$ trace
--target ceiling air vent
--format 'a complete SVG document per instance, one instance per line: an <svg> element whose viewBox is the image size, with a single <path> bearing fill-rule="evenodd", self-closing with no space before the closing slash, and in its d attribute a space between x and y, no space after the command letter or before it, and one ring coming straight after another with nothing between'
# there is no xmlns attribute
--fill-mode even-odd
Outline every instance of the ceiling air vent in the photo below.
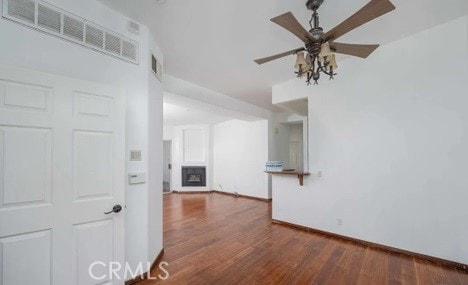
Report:
<svg viewBox="0 0 468 285"><path fill-rule="evenodd" d="M110 30L104 28L94 23L50 4L44 1L34 0L3 0L3 9L2 16L7 19L20 23L24 25L78 44L123 60L138 64L139 56L138 57L139 49L138 43ZM129 29L131 28L139 33L140 27L136 22L129 21Z"/></svg>
<svg viewBox="0 0 468 285"><path fill-rule="evenodd" d="M152 59L151 66L152 70L156 76L159 81L162 82L162 65L158 59L153 55L152 54Z"/></svg>
<svg viewBox="0 0 468 285"><path fill-rule="evenodd" d="M43 28L48 29L54 32L59 33L61 32L61 16L60 12L56 11L45 6L39 3L38 8L38 26L42 27Z"/></svg>
<svg viewBox="0 0 468 285"><path fill-rule="evenodd" d="M27 0L8 0L8 15L21 21L22 21L33 24L35 23L35 1Z"/></svg>
<svg viewBox="0 0 468 285"><path fill-rule="evenodd" d="M140 25L138 23L131 21L129 21L128 24L128 31L134 34L139 35L140 31Z"/></svg>
<svg viewBox="0 0 468 285"><path fill-rule="evenodd" d="M84 22L80 20L71 17L67 15L64 15L63 22L63 33L64 35L69 37L80 42L84 42Z"/></svg>
<svg viewBox="0 0 468 285"><path fill-rule="evenodd" d="M119 55L121 54L121 39L118 37L106 32L105 35L105 49L109 52Z"/></svg>
<svg viewBox="0 0 468 285"><path fill-rule="evenodd" d="M122 46L122 56L128 59L132 60L136 60L137 58L137 47L134 43L124 40L123 39Z"/></svg>
<svg viewBox="0 0 468 285"><path fill-rule="evenodd" d="M104 40L104 31L87 24L86 23L85 36L85 41L86 43L98 48L103 48Z"/></svg>

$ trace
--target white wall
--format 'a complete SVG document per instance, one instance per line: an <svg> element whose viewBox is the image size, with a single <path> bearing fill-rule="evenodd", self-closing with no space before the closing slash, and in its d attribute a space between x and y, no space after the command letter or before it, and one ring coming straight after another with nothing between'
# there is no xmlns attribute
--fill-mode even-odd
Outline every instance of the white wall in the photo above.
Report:
<svg viewBox="0 0 468 285"><path fill-rule="evenodd" d="M0 33L1 37L0 52L0 63L22 67L116 86L126 91L126 107L127 111L126 136L127 161L129 150L138 149L143 151L143 162L127 162L126 166L127 173L134 172L148 172L148 184L126 186L126 258L134 266L137 262L150 260L154 253L158 253L162 246L161 239L152 240L151 244L156 246L149 246L149 239L153 238L148 232L161 234L162 230L161 223L153 223L152 218L159 220L161 215L161 203L148 204L149 198L158 200L157 193L150 193L157 196L151 198L147 186L155 184L151 191L159 191L162 187L162 183L156 183L159 178L161 169L148 167L149 160L158 159L159 142L162 136L159 130L162 119L157 113L162 113L161 88L154 84L150 85L148 77L149 64L148 51L156 45L150 39L147 27L142 26L140 35L136 36L127 32L127 18L94 0L75 1L71 0L49 0L48 2L73 13L88 19L104 27L117 32L139 42L140 65L134 65L63 40L31 29L3 19L0 20ZM147 123L151 116L151 126ZM147 216L152 210L151 219Z"/></svg>
<svg viewBox="0 0 468 285"><path fill-rule="evenodd" d="M166 141L173 140L174 138L174 126L171 126L163 125L163 140L168 140Z"/></svg>
<svg viewBox="0 0 468 285"><path fill-rule="evenodd" d="M232 120L227 122L214 125L213 146L213 166L214 170L213 181L214 188L218 190L232 193L235 192L245 195L262 198L270 198L269 190L268 174L264 173L265 169L265 164L268 159L269 151L268 147L269 127L268 120L261 120L254 122L248 122L237 120Z"/></svg>
<svg viewBox="0 0 468 285"><path fill-rule="evenodd" d="M163 205L162 201L163 169L162 161L163 157L163 88L162 84L157 78L152 70L149 68L147 69L149 89L147 108L148 112L148 176L148 198L146 202L147 207L148 225L148 238L147 242L148 246L148 260L154 261L163 247ZM154 39L150 33L149 38L149 49L147 53L146 59L149 64L153 53L163 65L163 56ZM130 233L126 236L133 234L134 233ZM143 57L141 60L144 61Z"/></svg>
<svg viewBox="0 0 468 285"><path fill-rule="evenodd" d="M318 87L308 87L300 80L292 80L273 87L274 101L278 102L301 97L309 97L309 137L310 167L312 172L323 171L323 178L306 177L304 187L299 187L297 178L274 176L273 181L273 218L403 249L464 263L468 264L468 229L466 225L468 218L467 204L468 198L468 111L467 31L468 15L456 20L382 47L366 60L352 59L341 62L336 80L330 82L324 78ZM343 226L337 226L337 218L343 219Z"/></svg>

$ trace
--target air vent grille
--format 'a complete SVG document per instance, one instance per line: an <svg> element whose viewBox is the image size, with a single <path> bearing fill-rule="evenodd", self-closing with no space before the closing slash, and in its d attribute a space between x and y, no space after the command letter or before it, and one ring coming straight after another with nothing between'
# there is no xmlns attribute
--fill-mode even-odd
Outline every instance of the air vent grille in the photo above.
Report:
<svg viewBox="0 0 468 285"><path fill-rule="evenodd" d="M137 56L137 47L134 43L124 40L123 39L122 46L122 56L128 59L132 60L136 60Z"/></svg>
<svg viewBox="0 0 468 285"><path fill-rule="evenodd" d="M38 8L38 26L48 29L54 32L59 33L61 32L61 16L60 12L55 11L39 3Z"/></svg>
<svg viewBox="0 0 468 285"><path fill-rule="evenodd" d="M103 48L104 38L104 32L101 30L90 25L86 25L86 31L85 33L86 43L98 48Z"/></svg>
<svg viewBox="0 0 468 285"><path fill-rule="evenodd" d="M137 43L127 38L80 17L70 13L43 1L33 0L3 0L3 17L11 20L59 37L78 44L133 63L138 64L139 57L138 54L139 48Z"/></svg>
<svg viewBox="0 0 468 285"><path fill-rule="evenodd" d="M162 82L162 73L163 75L162 65L158 59L153 55L152 54L152 59L151 66L152 70L156 76L158 80Z"/></svg>
<svg viewBox="0 0 468 285"><path fill-rule="evenodd" d="M84 41L84 22L73 18L67 15L64 15L63 22L63 34L75 40L79 40L77 41L82 42Z"/></svg>
<svg viewBox="0 0 468 285"><path fill-rule="evenodd" d="M128 28L129 32L134 33L132 34L137 34L137 36L140 32L140 25L138 23L131 21L129 21L128 24Z"/></svg>
<svg viewBox="0 0 468 285"><path fill-rule="evenodd" d="M105 49L110 52L115 54L120 55L121 53L121 39L118 37L106 32L105 35Z"/></svg>
<svg viewBox="0 0 468 285"><path fill-rule="evenodd" d="M33 24L35 23L35 3L34 1L26 0L8 0L8 15L12 17L16 18L22 21Z"/></svg>

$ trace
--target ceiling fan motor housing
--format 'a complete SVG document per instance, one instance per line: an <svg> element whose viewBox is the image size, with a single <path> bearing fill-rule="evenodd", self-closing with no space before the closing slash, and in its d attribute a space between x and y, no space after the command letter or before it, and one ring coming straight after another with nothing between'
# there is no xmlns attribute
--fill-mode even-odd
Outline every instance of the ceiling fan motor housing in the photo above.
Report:
<svg viewBox="0 0 468 285"><path fill-rule="evenodd" d="M306 4L307 8L310 10L314 10L318 9L321 5L322 3L323 5L324 0L308 0Z"/></svg>
<svg viewBox="0 0 468 285"><path fill-rule="evenodd" d="M324 33L323 29L320 27L315 27L317 28L313 28L309 31L314 38L318 41L322 41L322 37Z"/></svg>

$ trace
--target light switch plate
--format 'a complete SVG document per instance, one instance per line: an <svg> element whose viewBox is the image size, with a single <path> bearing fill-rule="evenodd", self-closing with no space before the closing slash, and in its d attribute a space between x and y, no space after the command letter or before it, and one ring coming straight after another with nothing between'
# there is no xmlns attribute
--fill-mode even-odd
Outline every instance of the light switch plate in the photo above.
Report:
<svg viewBox="0 0 468 285"><path fill-rule="evenodd" d="M142 154L141 150L131 150L130 153L130 161L142 161Z"/></svg>
<svg viewBox="0 0 468 285"><path fill-rule="evenodd" d="M129 174L129 183L130 185L137 184L141 184L146 183L146 173L133 173Z"/></svg>

